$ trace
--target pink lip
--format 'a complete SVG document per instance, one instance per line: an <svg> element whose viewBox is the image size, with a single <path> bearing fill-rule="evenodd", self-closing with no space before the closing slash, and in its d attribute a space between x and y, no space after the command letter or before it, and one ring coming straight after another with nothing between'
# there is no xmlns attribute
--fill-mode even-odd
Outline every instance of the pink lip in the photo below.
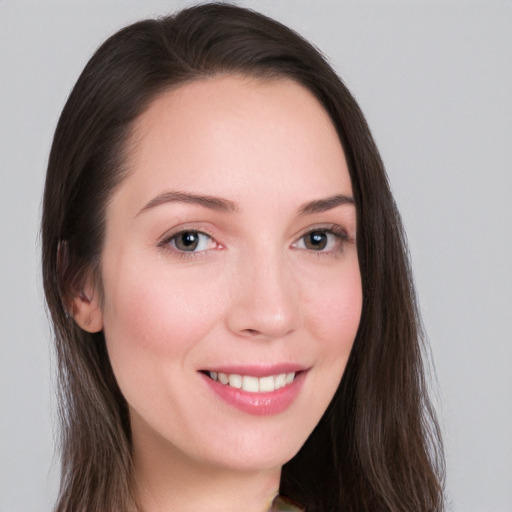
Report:
<svg viewBox="0 0 512 512"><path fill-rule="evenodd" d="M288 385L272 392L260 392L254 393L248 392L225 385L212 379L205 374L201 374L206 383L212 391L224 401L244 412L255 415L272 415L280 413L286 410L293 402L301 390L307 371L302 371L296 375L294 381ZM274 373L275 367L272 368L272 372L267 372L260 375L251 372L255 368L249 369L244 366L244 371L239 373L244 375L260 376L271 375L288 372L284 371L278 371ZM224 373L238 373L237 371L230 371L218 370Z"/></svg>
<svg viewBox="0 0 512 512"><path fill-rule="evenodd" d="M297 364L287 363L281 363L277 364L272 364L264 365L266 364L250 365L236 365L220 366L204 368L205 371L212 371L217 373L234 374L246 375L258 377L263 377L267 376L293 372L297 373L306 370L306 368Z"/></svg>

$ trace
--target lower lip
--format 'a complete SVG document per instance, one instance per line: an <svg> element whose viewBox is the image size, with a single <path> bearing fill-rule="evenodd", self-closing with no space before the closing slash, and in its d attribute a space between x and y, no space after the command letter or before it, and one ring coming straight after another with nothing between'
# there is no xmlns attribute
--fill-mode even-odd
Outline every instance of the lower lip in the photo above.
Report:
<svg viewBox="0 0 512 512"><path fill-rule="evenodd" d="M306 372L302 371L296 375L294 381L288 385L272 392L248 392L226 385L220 383L203 374L202 375L209 387L221 398L226 402L244 412L255 415L271 415L278 414L286 410L293 402L299 393L305 377Z"/></svg>

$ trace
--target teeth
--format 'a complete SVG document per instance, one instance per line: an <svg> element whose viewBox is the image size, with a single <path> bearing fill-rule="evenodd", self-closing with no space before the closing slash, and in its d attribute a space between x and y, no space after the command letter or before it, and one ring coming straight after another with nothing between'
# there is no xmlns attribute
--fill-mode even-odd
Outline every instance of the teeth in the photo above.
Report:
<svg viewBox="0 0 512 512"><path fill-rule="evenodd" d="M241 375L235 374L230 374L228 378L229 380L229 386L232 387L239 389L242 387L242 379Z"/></svg>
<svg viewBox="0 0 512 512"><path fill-rule="evenodd" d="M295 377L295 372L286 373L270 376L260 377L260 378L252 376L235 374L227 374L220 372L208 372L209 376L222 384L230 386L248 392L272 392L292 383Z"/></svg>
<svg viewBox="0 0 512 512"><path fill-rule="evenodd" d="M263 377L259 379L259 391L264 392L270 392L275 390L275 378L272 376L266 376L268 377Z"/></svg>
<svg viewBox="0 0 512 512"><path fill-rule="evenodd" d="M285 386L286 384L286 374L279 374L281 375L277 375L274 380L275 382L274 386L278 389Z"/></svg>
<svg viewBox="0 0 512 512"><path fill-rule="evenodd" d="M241 388L246 391L253 392L258 392L259 390L259 379L256 377L248 376L244 376L242 379L241 384ZM231 386L231 382L230 380L230 384Z"/></svg>

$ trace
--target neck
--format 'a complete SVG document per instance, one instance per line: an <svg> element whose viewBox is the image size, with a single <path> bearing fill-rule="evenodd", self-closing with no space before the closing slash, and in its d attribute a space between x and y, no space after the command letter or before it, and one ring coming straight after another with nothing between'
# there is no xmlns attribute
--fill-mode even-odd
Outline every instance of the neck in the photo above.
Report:
<svg viewBox="0 0 512 512"><path fill-rule="evenodd" d="M191 460L182 453L170 447L166 450L152 450L146 445L142 451L134 443L134 469L136 486L135 490L140 512L229 512L233 511L256 512L265 512L269 509L272 499L278 492L281 468L253 471L241 471L234 469L221 468L212 464Z"/></svg>

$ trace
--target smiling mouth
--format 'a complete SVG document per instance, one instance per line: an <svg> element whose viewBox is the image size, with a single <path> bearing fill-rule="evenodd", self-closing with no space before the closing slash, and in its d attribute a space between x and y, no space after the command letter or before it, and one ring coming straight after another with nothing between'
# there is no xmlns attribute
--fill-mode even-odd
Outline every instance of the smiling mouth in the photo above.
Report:
<svg viewBox="0 0 512 512"><path fill-rule="evenodd" d="M204 374L213 380L227 386L247 392L252 393L272 392L290 385L301 372L291 372L259 377L247 375L233 374L229 374L220 372L208 371L203 371Z"/></svg>

